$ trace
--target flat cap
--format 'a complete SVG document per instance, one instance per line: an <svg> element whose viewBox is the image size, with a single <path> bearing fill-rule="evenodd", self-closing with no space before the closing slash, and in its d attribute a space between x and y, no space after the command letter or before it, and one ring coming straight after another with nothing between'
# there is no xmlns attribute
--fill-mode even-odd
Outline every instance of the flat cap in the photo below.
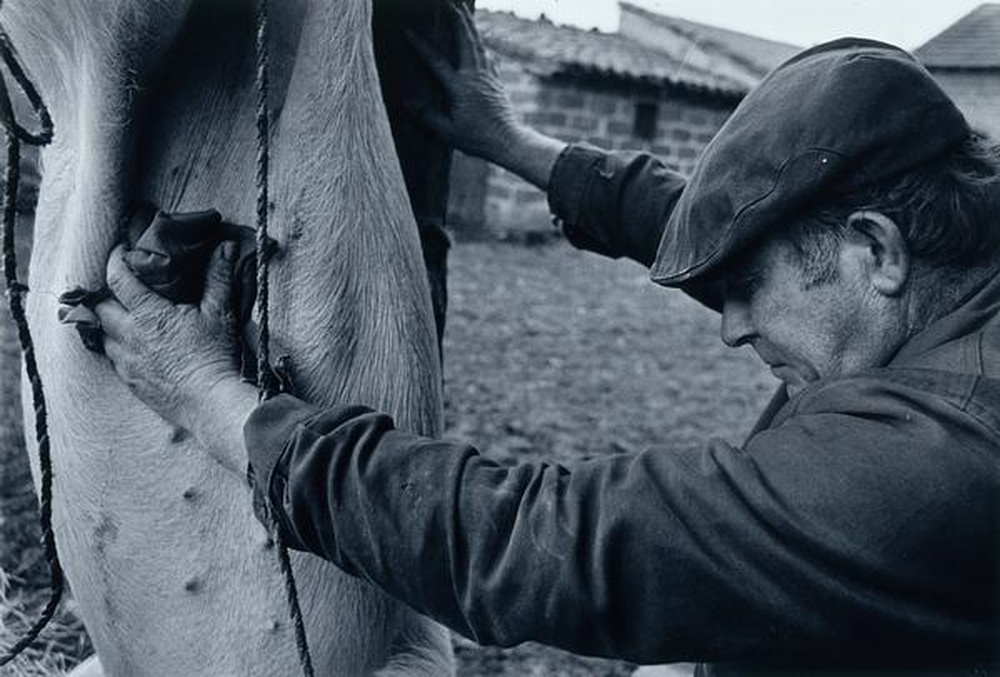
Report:
<svg viewBox="0 0 1000 677"><path fill-rule="evenodd" d="M878 184L942 155L967 138L971 131L965 118L928 72L907 52L888 44L856 38L846 38L817 46L798 54L771 72L743 101L705 149L666 226L650 276L658 285L695 287L733 256L760 240L768 231L801 215L802 211L826 196ZM715 307L718 299L705 304Z"/></svg>

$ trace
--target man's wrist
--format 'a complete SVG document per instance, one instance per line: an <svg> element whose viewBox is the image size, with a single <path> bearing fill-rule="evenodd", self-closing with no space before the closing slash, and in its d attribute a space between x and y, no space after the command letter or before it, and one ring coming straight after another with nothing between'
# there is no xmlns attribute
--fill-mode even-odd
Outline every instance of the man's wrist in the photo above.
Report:
<svg viewBox="0 0 1000 677"><path fill-rule="evenodd" d="M243 425L258 404L258 393L256 388L245 382L235 372L208 383L189 404L189 430L208 450L212 456L230 470L243 474L246 467L246 452L243 442Z"/></svg>
<svg viewBox="0 0 1000 677"><path fill-rule="evenodd" d="M491 161L524 179L542 190L547 190L552 169L556 161L568 144L562 141L543 134L525 125L519 125L511 130L504 143L500 145Z"/></svg>

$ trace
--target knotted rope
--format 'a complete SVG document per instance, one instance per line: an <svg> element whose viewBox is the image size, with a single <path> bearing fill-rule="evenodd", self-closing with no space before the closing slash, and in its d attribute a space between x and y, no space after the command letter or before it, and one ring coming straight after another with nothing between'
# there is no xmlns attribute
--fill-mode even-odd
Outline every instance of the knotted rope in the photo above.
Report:
<svg viewBox="0 0 1000 677"><path fill-rule="evenodd" d="M39 618L21 639L0 658L0 667L11 662L34 642L55 614L64 591L64 580L52 529L52 469L45 397L38 369L32 337L26 317L23 296L28 289L17 277L17 261L14 241L20 173L21 143L40 146L47 145L53 138L53 123L40 95L20 65L17 53L5 31L0 26L0 59L30 103L39 123L40 131L34 134L17 123L4 77L0 77L0 122L3 126L7 148L6 167L2 182L3 208L3 267L9 308L17 329L26 375L30 384L35 420L35 434L38 450L41 476L40 513L43 546L51 577L51 595Z"/></svg>
<svg viewBox="0 0 1000 677"><path fill-rule="evenodd" d="M256 52L256 81L257 99L256 122L257 141L256 176L257 195L256 206L256 235L258 336L257 379L260 401L268 399L276 393L277 385L270 363L269 339L269 257L271 250L268 238L269 193L268 188L270 118L268 100L268 27L267 0L259 0L257 9ZM271 518L270 530L276 546L279 566L284 580L300 663L306 677L313 677L313 669L294 577L288 551L275 520ZM268 513L273 516L274 510L269 508Z"/></svg>

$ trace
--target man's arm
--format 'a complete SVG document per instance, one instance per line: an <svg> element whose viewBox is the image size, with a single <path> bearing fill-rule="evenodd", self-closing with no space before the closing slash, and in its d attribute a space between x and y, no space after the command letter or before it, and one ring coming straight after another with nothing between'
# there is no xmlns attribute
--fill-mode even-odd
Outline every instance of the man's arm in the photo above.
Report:
<svg viewBox="0 0 1000 677"><path fill-rule="evenodd" d="M695 660L832 665L861 661L869 666L981 661L991 650L996 621L995 552L989 541L996 521L991 487L966 483L989 472L990 458L947 454L928 446L926 430L938 424L892 397L859 415L816 413L758 435L745 451L717 441L700 449L651 451L636 455L615 455L570 469L545 463L500 467L465 445L425 439L397 431L388 417L357 406L321 411L284 395L260 406L245 427L247 449L262 491L269 489L288 540L381 587L392 596L480 643L508 646L532 639L572 651L645 663ZM928 490L940 497L962 494L961 506L935 501L929 513ZM961 581L948 573L957 556L963 561Z"/></svg>
<svg viewBox="0 0 1000 677"><path fill-rule="evenodd" d="M616 258L624 255L649 267L653 262L664 227L685 185L685 179L649 154L603 151L590 146L572 145L539 132L518 121L497 72L476 29L471 12L464 6L449 9L459 47L457 64L451 63L444 55L415 35L409 36L416 54L434 75L446 95L447 107L442 110L429 91L415 93L409 105L422 121L454 148L500 166L548 193L550 206L569 240L578 247Z"/></svg>

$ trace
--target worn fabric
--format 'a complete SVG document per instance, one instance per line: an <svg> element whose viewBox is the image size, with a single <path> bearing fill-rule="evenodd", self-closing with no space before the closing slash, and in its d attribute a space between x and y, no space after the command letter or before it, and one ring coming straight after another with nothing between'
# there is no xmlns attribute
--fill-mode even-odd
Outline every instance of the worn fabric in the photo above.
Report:
<svg viewBox="0 0 1000 677"><path fill-rule="evenodd" d="M705 660L704 674L751 674L780 668L794 671L934 668L945 674L967 674L998 661L1000 539L1000 279L994 279L949 315L911 339L886 367L814 383L789 400L782 389L743 446L710 440L697 449L675 447L665 429L662 442L639 454L616 454L570 467L541 463L499 466L468 445L419 437L396 429L388 416L356 405L321 410L288 395L257 407L245 425L246 446L258 478L257 496L273 501L280 526L293 547L315 553L480 643L508 646L532 639L576 652L646 663ZM553 172L549 198L572 238L582 236L606 253L649 262L650 225L671 208L685 182L648 156L609 154L575 146L561 156Z"/></svg>
<svg viewBox="0 0 1000 677"><path fill-rule="evenodd" d="M704 151L676 208L671 212L651 273L654 282L672 287L702 277L787 222L816 200L882 183L941 156L969 137L970 129L962 114L933 78L910 54L888 44L856 38L847 38L819 45L800 53L774 70L743 100Z"/></svg>

